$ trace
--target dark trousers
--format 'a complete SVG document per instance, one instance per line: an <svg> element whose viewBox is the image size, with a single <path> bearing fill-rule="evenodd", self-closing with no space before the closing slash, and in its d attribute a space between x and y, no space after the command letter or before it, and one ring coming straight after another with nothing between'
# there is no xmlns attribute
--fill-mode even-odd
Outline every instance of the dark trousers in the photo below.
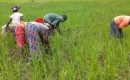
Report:
<svg viewBox="0 0 130 80"><path fill-rule="evenodd" d="M110 24L110 36L114 37L115 38L119 38L119 39L123 38L123 34L122 29L119 28L119 25L116 24L114 20L115 19L113 19Z"/></svg>

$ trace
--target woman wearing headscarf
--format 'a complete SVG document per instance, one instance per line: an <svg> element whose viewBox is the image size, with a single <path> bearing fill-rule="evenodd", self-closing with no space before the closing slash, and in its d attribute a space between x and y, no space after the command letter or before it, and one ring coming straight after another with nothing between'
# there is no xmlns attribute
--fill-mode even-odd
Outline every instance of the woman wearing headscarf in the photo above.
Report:
<svg viewBox="0 0 130 80"><path fill-rule="evenodd" d="M39 57L40 49L40 43L41 41L45 48L45 52L47 49L50 49L48 37L48 33L49 27L48 29L47 25L44 24L44 20L41 18L36 19L34 22L29 22L25 28L25 30L26 40L29 45L30 55L31 60L33 56L33 54L38 58Z"/></svg>
<svg viewBox="0 0 130 80"><path fill-rule="evenodd" d="M14 6L11 8L13 12L13 14L11 14L10 18L7 24L5 27L3 27L3 29L2 29L2 34L7 31L8 28L11 30L11 32L13 32L14 33L16 25L20 23L20 21L23 21L23 14L19 12L19 10L21 7L18 6ZM11 25L9 26L9 24ZM11 23L11 24L10 23Z"/></svg>
<svg viewBox="0 0 130 80"><path fill-rule="evenodd" d="M15 30L15 34L17 45L18 45L19 55L20 59L22 56L22 50L23 48L26 44L25 32L25 28L27 24L27 22L25 22L21 21L20 23L16 25Z"/></svg>

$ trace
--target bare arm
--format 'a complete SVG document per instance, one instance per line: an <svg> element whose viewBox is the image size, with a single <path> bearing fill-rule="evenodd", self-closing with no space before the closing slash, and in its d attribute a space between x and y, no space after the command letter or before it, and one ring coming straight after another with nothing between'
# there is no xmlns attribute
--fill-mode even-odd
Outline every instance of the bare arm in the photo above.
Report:
<svg viewBox="0 0 130 80"><path fill-rule="evenodd" d="M120 30L121 29L128 26L129 25L128 22L124 21L119 25Z"/></svg>
<svg viewBox="0 0 130 80"><path fill-rule="evenodd" d="M6 32L7 30L7 29L12 20L12 19L11 17L6 26Z"/></svg>
<svg viewBox="0 0 130 80"><path fill-rule="evenodd" d="M60 29L58 28L60 27L57 27L57 31L60 32L58 33L62 35L62 33Z"/></svg>
<svg viewBox="0 0 130 80"><path fill-rule="evenodd" d="M48 34L48 29L45 34L45 35L44 39L43 37L45 45L48 47L49 47L49 43Z"/></svg>
<svg viewBox="0 0 130 80"><path fill-rule="evenodd" d="M22 15L20 18L20 21L23 21L24 20Z"/></svg>
<svg viewBox="0 0 130 80"><path fill-rule="evenodd" d="M44 45L49 46L48 34L48 30L46 30L45 35L41 35L39 32L39 35L43 46Z"/></svg>
<svg viewBox="0 0 130 80"><path fill-rule="evenodd" d="M48 29L43 37L43 41L42 42L44 46L46 54L47 53L48 55L48 53L51 54L50 50L51 52L50 48L48 36Z"/></svg>

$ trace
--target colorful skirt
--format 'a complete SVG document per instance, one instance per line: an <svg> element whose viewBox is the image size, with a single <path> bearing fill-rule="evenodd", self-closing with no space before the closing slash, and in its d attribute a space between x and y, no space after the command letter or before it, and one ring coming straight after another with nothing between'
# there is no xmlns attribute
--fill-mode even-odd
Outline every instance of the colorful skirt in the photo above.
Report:
<svg viewBox="0 0 130 80"><path fill-rule="evenodd" d="M34 55L38 56L40 47L39 46L39 41L38 28L35 24L30 23L29 22L25 28L25 30L26 40L29 45L30 53L30 57L32 57L32 54L36 54Z"/></svg>

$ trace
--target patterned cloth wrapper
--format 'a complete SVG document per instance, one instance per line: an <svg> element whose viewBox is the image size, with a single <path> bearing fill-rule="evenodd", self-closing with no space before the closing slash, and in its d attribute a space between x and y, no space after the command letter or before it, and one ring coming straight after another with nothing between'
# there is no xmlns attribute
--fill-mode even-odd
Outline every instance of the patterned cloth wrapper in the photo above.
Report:
<svg viewBox="0 0 130 80"><path fill-rule="evenodd" d="M29 22L25 28L25 31L26 39L29 45L30 52L30 56L31 58L32 54L36 54L37 57L39 53L38 53L40 48L39 45L39 40L38 42L39 37L38 32L38 27L34 24L30 23Z"/></svg>

